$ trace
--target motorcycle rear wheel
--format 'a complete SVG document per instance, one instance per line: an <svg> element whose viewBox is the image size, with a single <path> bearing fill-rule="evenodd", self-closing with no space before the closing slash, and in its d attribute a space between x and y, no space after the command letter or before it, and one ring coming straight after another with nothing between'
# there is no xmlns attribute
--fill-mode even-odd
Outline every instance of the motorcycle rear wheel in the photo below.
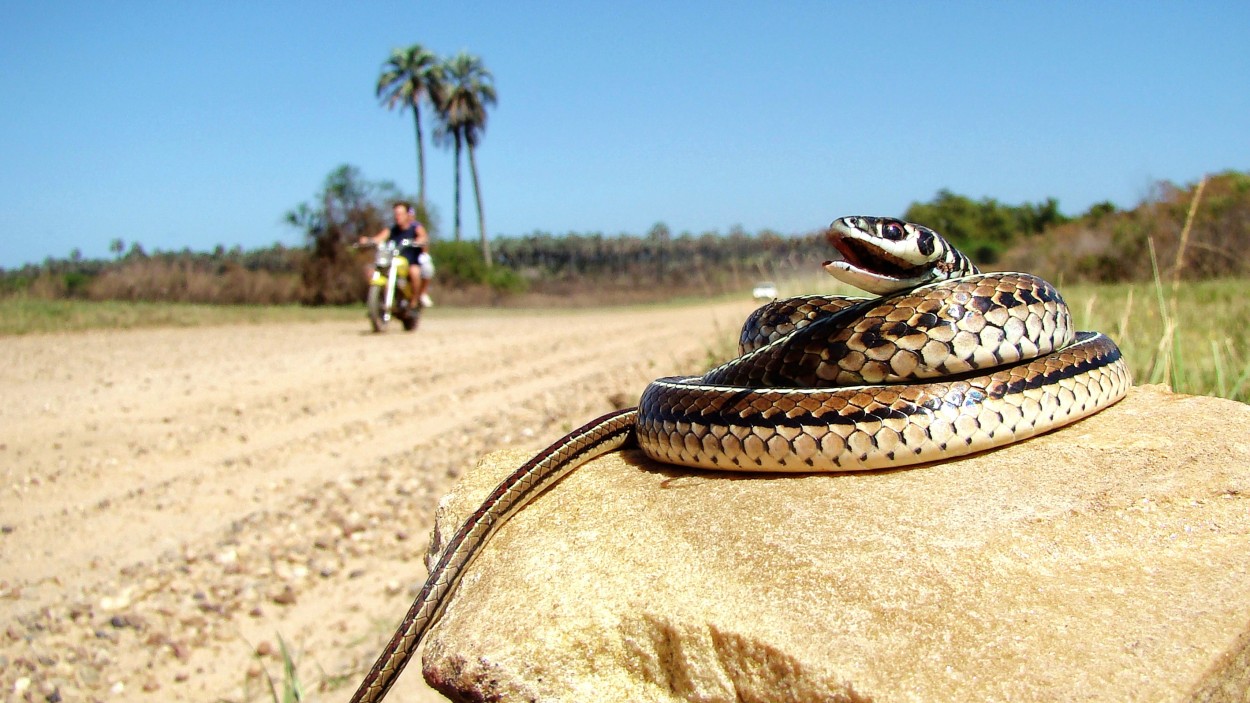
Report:
<svg viewBox="0 0 1250 703"><path fill-rule="evenodd" d="M403 313L401 320L404 330L408 332L415 331L419 325L421 313L419 308L417 309L406 309Z"/></svg>

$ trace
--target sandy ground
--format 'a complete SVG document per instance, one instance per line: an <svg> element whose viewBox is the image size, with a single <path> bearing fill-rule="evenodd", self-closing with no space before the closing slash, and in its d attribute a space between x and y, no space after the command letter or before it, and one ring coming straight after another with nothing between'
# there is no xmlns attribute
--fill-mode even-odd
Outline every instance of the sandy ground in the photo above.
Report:
<svg viewBox="0 0 1250 703"><path fill-rule="evenodd" d="M700 370L752 307L748 302L713 306L567 314L506 313L462 315L439 309L416 334L369 335L361 322L110 331L0 339L0 697L10 700L269 700L266 676L282 681L280 641L289 646L311 699L346 700L426 576L422 560L437 499L483 453L510 445L534 450L616 405L633 403L649 379ZM412 667L393 692L394 700L440 701Z"/></svg>

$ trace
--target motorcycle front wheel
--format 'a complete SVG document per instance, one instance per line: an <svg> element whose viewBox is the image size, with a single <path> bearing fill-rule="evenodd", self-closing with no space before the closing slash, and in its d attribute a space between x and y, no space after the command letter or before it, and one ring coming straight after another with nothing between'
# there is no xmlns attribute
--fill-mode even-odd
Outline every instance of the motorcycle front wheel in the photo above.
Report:
<svg viewBox="0 0 1250 703"><path fill-rule="evenodd" d="M367 310L368 316L373 332L378 333L385 331L387 321L384 308L383 287L374 285L369 288L367 299Z"/></svg>

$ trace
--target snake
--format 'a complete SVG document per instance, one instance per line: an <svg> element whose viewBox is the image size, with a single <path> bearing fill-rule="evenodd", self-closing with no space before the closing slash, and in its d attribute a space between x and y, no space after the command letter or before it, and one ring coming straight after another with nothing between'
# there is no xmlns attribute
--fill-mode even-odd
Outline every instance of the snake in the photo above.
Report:
<svg viewBox="0 0 1250 703"><path fill-rule="evenodd" d="M506 477L442 546L427 579L403 619L350 701L374 703L386 695L447 603L463 571L504 521L579 466L610 451L637 446L652 460L696 469L762 472L837 472L911 467L1005 446L1080 420L1121 400L1133 382L1117 344L1100 332L1074 331L1070 312L1055 287L1035 275L1013 272L984 273L942 236L927 227L893 218L856 216L836 219L824 234L834 253L822 267L836 278L874 296L807 295L772 301L753 311L741 327L738 356L702 375L654 379L643 391L637 407L610 412L566 434Z"/></svg>

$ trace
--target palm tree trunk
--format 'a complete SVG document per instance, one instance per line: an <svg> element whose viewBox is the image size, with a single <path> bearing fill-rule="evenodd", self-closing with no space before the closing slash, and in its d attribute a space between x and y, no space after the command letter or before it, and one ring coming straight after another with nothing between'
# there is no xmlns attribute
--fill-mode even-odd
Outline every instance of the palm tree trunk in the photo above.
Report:
<svg viewBox="0 0 1250 703"><path fill-rule="evenodd" d="M416 134L417 148L418 176L418 200L422 207L425 211L425 172L423 142L423 137L419 113L419 109L415 101L412 106Z"/></svg>
<svg viewBox="0 0 1250 703"><path fill-rule="evenodd" d="M471 140L468 144L468 157L474 190L479 227L479 231L482 253L485 265L489 268L492 264L491 250L485 227L479 179L475 161L475 153L473 144Z"/></svg>
<svg viewBox="0 0 1250 703"><path fill-rule="evenodd" d="M461 179L460 175L461 149L462 139L459 131L454 132L455 146L455 177L454 190L455 194L454 203L455 214L454 221L454 231L455 241L461 241L461 209L460 205L461 199Z"/></svg>

